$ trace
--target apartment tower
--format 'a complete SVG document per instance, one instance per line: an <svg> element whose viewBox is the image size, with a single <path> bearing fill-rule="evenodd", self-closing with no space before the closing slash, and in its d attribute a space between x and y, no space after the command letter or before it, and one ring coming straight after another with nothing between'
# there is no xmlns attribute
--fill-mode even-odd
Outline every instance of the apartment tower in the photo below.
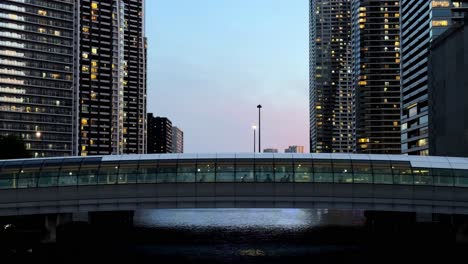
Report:
<svg viewBox="0 0 468 264"><path fill-rule="evenodd" d="M310 5L310 103L310 142L311 152L352 152L354 148L354 137L353 133L354 123L351 65L352 60L351 53L351 4L350 0L311 0Z"/></svg>
<svg viewBox="0 0 468 264"><path fill-rule="evenodd" d="M429 62L431 42L453 25L462 21L468 9L468 1L452 1L454 0L428 1L401 0L401 43L402 47L401 56L401 91L402 103L401 120L402 124L401 131L401 148L403 153L414 155L430 155L429 146L429 108L431 104L428 99Z"/></svg>
<svg viewBox="0 0 468 264"><path fill-rule="evenodd" d="M353 79L355 98L356 132L356 152L374 154L400 154L400 1L374 0L352 0L352 26L353 70Z"/></svg>

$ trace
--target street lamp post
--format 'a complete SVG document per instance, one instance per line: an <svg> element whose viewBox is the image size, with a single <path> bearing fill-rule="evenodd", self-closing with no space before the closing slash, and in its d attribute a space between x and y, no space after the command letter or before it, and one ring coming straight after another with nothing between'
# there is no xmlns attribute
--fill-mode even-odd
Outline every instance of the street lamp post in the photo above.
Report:
<svg viewBox="0 0 468 264"><path fill-rule="evenodd" d="M259 143L258 150L260 154L262 152L261 147L261 110L262 106L260 104L257 106L259 113L258 130L259 132L258 133Z"/></svg>
<svg viewBox="0 0 468 264"><path fill-rule="evenodd" d="M257 126L253 125L252 127L253 133L253 148L255 154L256 151L256 132Z"/></svg>

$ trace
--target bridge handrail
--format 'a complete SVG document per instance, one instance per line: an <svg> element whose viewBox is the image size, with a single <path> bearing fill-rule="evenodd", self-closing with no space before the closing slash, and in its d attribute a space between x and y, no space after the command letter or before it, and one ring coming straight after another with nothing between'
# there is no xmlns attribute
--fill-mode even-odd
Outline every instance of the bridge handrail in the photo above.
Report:
<svg viewBox="0 0 468 264"><path fill-rule="evenodd" d="M198 184L211 183L314 183L414 185L457 187L468 187L468 170L443 167L415 167L408 161L391 160L327 159L303 158L275 159L232 158L220 159L129 159L103 160L99 158L74 158L72 159L47 159L4 161L0 162L0 189L33 188L90 185L115 184L181 183L194 183Z"/></svg>

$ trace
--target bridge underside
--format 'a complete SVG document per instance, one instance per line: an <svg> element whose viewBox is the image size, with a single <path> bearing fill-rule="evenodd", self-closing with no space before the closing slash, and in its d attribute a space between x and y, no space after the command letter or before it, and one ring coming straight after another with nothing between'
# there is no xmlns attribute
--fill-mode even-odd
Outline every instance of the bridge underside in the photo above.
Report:
<svg viewBox="0 0 468 264"><path fill-rule="evenodd" d="M468 214L468 192L464 188L416 186L364 184L288 183L226 183L186 184L179 183L175 184L144 184L83 186L3 190L0 199L0 216L88 212L113 211L131 211L141 209L174 208L318 208L426 213L443 214Z"/></svg>

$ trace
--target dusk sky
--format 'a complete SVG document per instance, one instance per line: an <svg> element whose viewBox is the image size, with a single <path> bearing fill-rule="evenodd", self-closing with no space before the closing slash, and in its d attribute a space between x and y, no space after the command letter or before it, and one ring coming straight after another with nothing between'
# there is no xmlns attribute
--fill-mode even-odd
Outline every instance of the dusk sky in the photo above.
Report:
<svg viewBox="0 0 468 264"><path fill-rule="evenodd" d="M309 149L308 142L308 71L309 49L308 41L309 21L307 0L148 0L146 4L146 33L149 41L148 54L148 111L158 116L166 116L185 133L185 153L230 152L253 152L253 133L250 126L258 121L257 105L262 103L262 148L278 148L282 153L288 145L302 145Z"/></svg>

